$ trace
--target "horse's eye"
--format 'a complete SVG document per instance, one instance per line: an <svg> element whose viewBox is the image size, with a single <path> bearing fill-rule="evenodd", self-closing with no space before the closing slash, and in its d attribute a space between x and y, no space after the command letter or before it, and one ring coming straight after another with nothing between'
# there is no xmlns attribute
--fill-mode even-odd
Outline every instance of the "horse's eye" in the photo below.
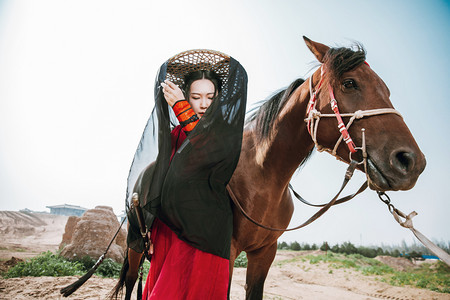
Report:
<svg viewBox="0 0 450 300"><path fill-rule="evenodd" d="M344 88L349 89L353 89L351 88L356 89L357 87L357 85L355 81L351 79L348 79L343 82L343 84Z"/></svg>

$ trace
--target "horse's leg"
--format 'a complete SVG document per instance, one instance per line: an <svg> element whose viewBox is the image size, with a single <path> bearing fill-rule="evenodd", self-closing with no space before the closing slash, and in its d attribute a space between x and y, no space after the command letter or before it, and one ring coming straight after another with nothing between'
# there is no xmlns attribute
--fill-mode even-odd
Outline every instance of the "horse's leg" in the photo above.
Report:
<svg viewBox="0 0 450 300"><path fill-rule="evenodd" d="M126 295L125 299L130 299L133 288L138 275L138 271L140 258L142 254L136 252L129 248L127 248L126 255L124 259L123 265L119 276L119 280L111 292L109 298L118 300L117 299L122 294L124 283L126 287Z"/></svg>
<svg viewBox="0 0 450 300"><path fill-rule="evenodd" d="M230 293L231 289L232 279L233 272L235 259L236 259L239 253L235 246L235 244L232 240L230 251L229 270L229 283L228 290L227 299L230 299Z"/></svg>
<svg viewBox="0 0 450 300"><path fill-rule="evenodd" d="M264 247L252 252L247 252L248 264L246 278L246 300L259 300L263 299L263 292L264 284L267 274L275 256L277 249L277 243Z"/></svg>
<svg viewBox="0 0 450 300"><path fill-rule="evenodd" d="M127 272L126 271L125 283L126 291L125 300L127 300L131 299L131 295L136 281L138 277L138 273L143 253L139 253L130 248L128 248L128 262L129 266Z"/></svg>

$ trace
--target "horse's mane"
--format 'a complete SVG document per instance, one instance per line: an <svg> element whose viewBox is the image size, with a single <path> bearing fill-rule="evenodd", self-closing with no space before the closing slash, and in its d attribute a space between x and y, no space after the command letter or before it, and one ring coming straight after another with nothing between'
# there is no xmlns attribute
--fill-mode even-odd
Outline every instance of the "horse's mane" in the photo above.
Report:
<svg viewBox="0 0 450 300"><path fill-rule="evenodd" d="M251 112L246 122L247 124L251 122L255 122L257 133L258 139L267 138L272 127L273 123L281 109L282 109L294 90L300 86L305 80L301 78L297 79L286 88L280 90L276 92L269 98L263 101L259 108Z"/></svg>
<svg viewBox="0 0 450 300"><path fill-rule="evenodd" d="M366 60L366 52L362 45L358 43L355 43L352 48L347 48L343 47L337 48L330 48L327 52L324 57L324 67L326 71L327 77L331 85L336 85L339 81L344 73L353 69L362 63Z"/></svg>
<svg viewBox="0 0 450 300"><path fill-rule="evenodd" d="M257 148L257 154L256 158L257 162L261 164L263 162L267 148L269 144L271 129L276 118L292 94L305 80L301 78L297 79L286 88L278 91L265 101L257 108L251 112L246 122L248 124L252 123L252 126L255 133L255 140Z"/></svg>
<svg viewBox="0 0 450 300"><path fill-rule="evenodd" d="M295 89L296 89L306 80L299 78L294 81L286 88L278 91L270 97L262 102L259 108L250 113L247 123L254 122L255 128L258 138L261 140L268 137L275 119ZM354 68L364 62L366 58L366 52L362 45L356 42L353 47L355 50L343 47L337 48L330 48L327 52L324 58L324 65L328 79L334 83L340 79L344 72L346 72Z"/></svg>
<svg viewBox="0 0 450 300"><path fill-rule="evenodd" d="M259 148L265 148L264 144L270 137L271 130L275 120L282 109L292 94L305 80L300 78L294 81L286 88L278 91L270 97L262 102L258 108L251 112L246 122L247 124L252 123L255 132L256 142ZM351 70L365 61L366 57L366 52L361 44L355 43L352 48L347 48L343 47L337 48L330 48L325 55L323 64L326 71L326 79L333 85L337 84L344 72ZM309 157L312 151L311 151L300 164L303 165Z"/></svg>

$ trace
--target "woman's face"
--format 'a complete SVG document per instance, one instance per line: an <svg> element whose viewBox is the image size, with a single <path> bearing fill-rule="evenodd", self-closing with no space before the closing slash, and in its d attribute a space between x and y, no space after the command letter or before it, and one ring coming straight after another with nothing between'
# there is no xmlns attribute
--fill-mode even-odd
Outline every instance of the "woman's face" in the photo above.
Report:
<svg viewBox="0 0 450 300"><path fill-rule="evenodd" d="M206 79L200 79L193 82L190 87L189 98L189 102L193 110L199 118L201 118L214 99L215 93L215 89L214 85L210 80Z"/></svg>

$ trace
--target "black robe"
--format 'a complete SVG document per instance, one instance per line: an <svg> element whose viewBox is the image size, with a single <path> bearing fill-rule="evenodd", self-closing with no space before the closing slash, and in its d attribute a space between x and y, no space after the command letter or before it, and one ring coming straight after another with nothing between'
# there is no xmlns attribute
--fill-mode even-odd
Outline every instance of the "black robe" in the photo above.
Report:
<svg viewBox="0 0 450 300"><path fill-rule="evenodd" d="M137 182L134 191L138 192L141 204L144 208L147 226L151 226L155 215L173 230L179 238L198 249L229 259L233 219L230 199L225 189L238 163L241 147L246 105L247 87L247 76L245 70L237 61L230 57L228 74L222 85L221 91L194 129L190 133L170 162L171 148L170 131L178 122L164 99L160 85L165 79L169 61L161 66L155 84L155 107L148 121L132 164L128 181L127 201L131 196L131 187ZM134 213L132 210L129 214L130 229L128 237L129 246L138 252L142 252L143 247ZM151 161L156 161L145 172L141 172ZM136 178L140 172L141 177Z"/></svg>

